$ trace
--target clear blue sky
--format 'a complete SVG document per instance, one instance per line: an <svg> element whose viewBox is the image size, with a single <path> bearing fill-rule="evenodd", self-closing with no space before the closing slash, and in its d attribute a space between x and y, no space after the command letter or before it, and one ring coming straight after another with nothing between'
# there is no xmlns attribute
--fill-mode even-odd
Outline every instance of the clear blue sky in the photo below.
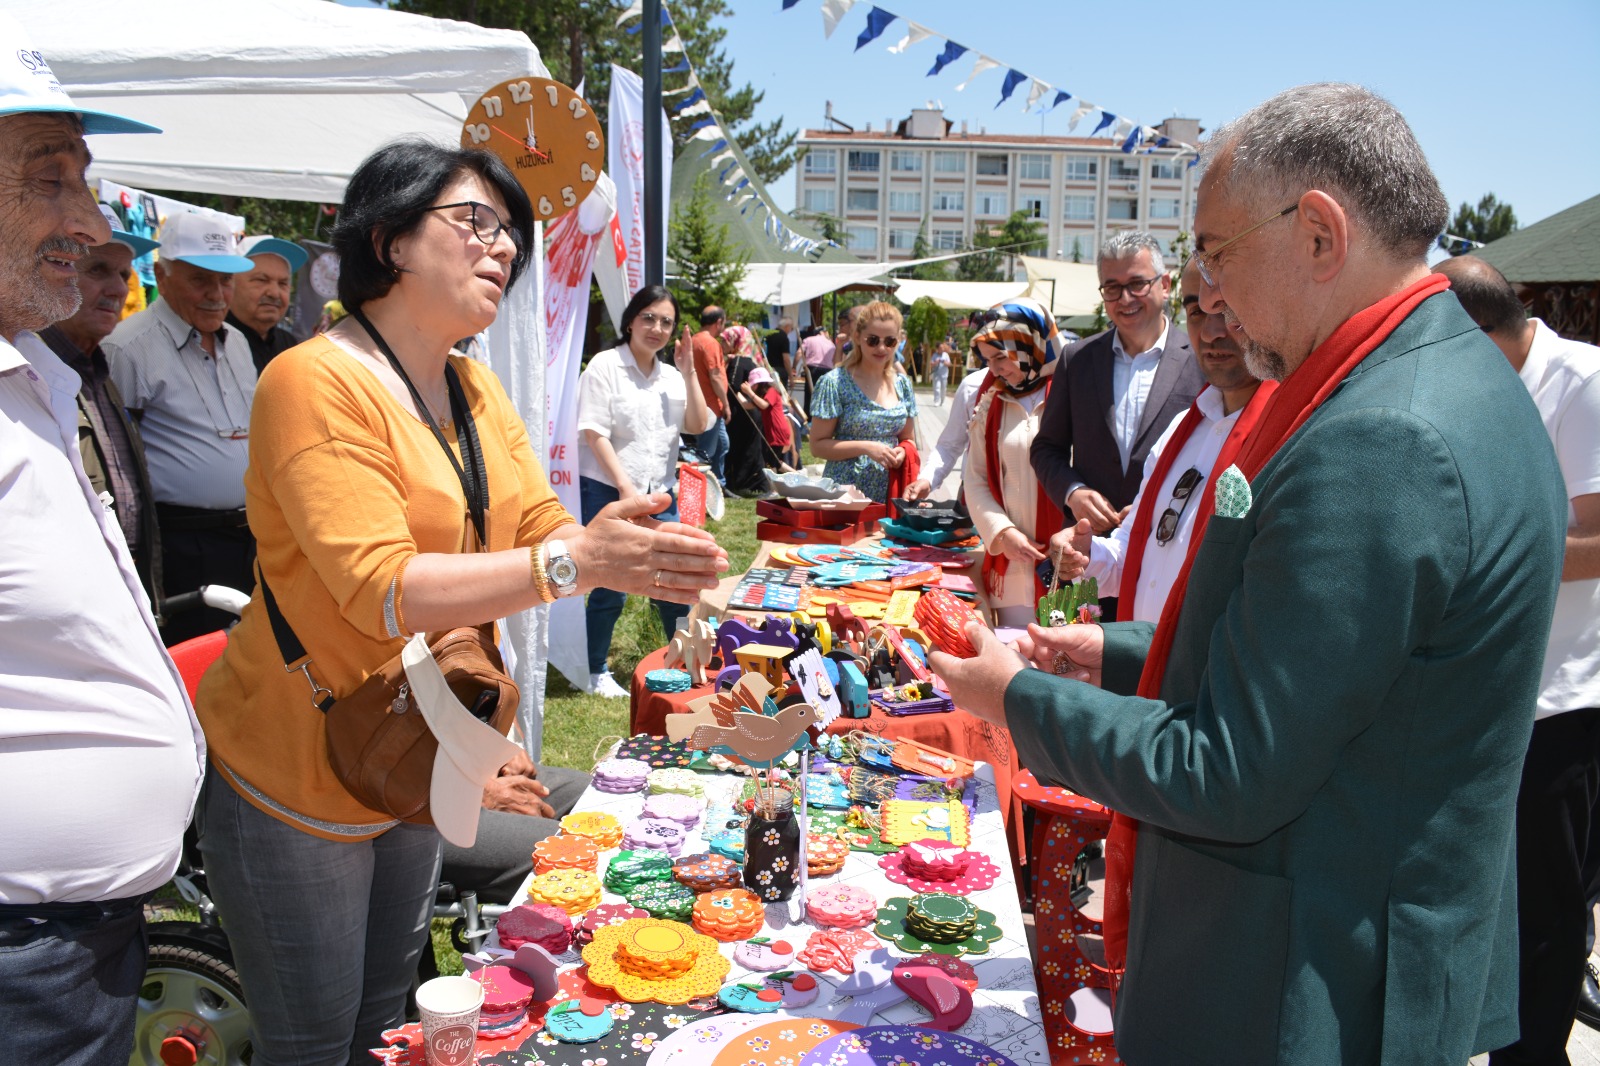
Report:
<svg viewBox="0 0 1600 1066"><path fill-rule="evenodd" d="M1027 84L996 111L1005 67L1013 67L1146 125L1176 113L1212 129L1284 87L1320 80L1358 81L1389 97L1411 122L1453 206L1491 191L1514 207L1523 226L1600 192L1600 2L1593 0L1453 0L1347 0L1321 5L1233 0L1191 5L1166 2L1069 4L1055 0L889 0L881 5L901 16L877 41L853 51L872 0L860 0L829 40L823 37L821 0L802 0L786 13L778 0L731 0L726 46L738 82L749 81L767 93L755 117L763 122L781 116L791 128L821 128L825 101L832 100L836 116L856 127L902 118L929 99L941 101L949 118L994 132L1066 134L1070 103L1042 118L1021 113ZM972 66L971 52L933 79L925 76L943 43L929 39L896 56L886 50L903 35L906 17L1003 63L957 93ZM780 207L793 205L794 181L787 175L770 189Z"/></svg>

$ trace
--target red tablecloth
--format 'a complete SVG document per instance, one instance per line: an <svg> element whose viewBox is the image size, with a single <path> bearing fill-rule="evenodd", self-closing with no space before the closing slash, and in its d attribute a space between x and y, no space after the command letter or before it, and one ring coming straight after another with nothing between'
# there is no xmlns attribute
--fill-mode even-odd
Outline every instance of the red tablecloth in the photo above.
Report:
<svg viewBox="0 0 1600 1066"><path fill-rule="evenodd" d="M1008 730L961 711L894 717L875 707L870 717L862 719L840 717L829 728L829 733L847 733L857 729L891 738L911 739L970 760L988 762L993 768L1000 806L1009 828L1020 805L1013 800L1012 780L1021 770ZM650 693L645 684L646 673L664 667L665 648L647 655L637 667L632 678L630 732L664 736L666 715L687 711L688 702L713 691L710 684L678 693ZM1019 861L1025 862L1025 849L1017 847ZM1012 836L1016 838L1021 825L1014 826Z"/></svg>

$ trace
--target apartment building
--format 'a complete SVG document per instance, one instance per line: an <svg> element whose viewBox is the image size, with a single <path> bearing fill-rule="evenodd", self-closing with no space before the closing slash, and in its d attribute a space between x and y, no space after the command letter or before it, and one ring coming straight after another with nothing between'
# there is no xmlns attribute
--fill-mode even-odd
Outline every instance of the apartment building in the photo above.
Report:
<svg viewBox="0 0 1600 1066"><path fill-rule="evenodd" d="M827 120L836 128L803 130L797 142L809 149L797 173L796 211L802 215L826 214L843 220L848 250L865 261L910 259L918 231L926 222L929 242L935 251L968 248L977 229L1000 225L1017 209L1045 224L1050 257L1092 262L1101 240L1123 229L1151 231L1170 250L1174 238L1192 228L1197 170L1187 164L1194 157L1163 149L1150 154L1121 152L1119 143L1103 138L971 133L963 121L958 131L937 106L915 110L902 122L886 121L882 130L855 130L832 118L831 103ZM1201 132L1198 119L1171 118L1157 127L1172 140L1196 144Z"/></svg>

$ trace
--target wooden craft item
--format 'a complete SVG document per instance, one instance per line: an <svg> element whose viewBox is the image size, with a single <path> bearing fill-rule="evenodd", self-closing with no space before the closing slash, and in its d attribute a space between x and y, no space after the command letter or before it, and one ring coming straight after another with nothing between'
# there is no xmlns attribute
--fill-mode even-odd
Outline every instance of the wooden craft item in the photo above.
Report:
<svg viewBox="0 0 1600 1066"><path fill-rule="evenodd" d="M946 841L965 847L969 842L969 817L966 807L958 800L936 803L896 799L889 799L882 803L882 839L887 843L899 845L929 839Z"/></svg>
<svg viewBox="0 0 1600 1066"><path fill-rule="evenodd" d="M929 681L933 676L924 662L909 650L900 632L891 626L884 626L873 629L869 637L869 643L880 640L886 643L913 678L919 681Z"/></svg>
<svg viewBox="0 0 1600 1066"><path fill-rule="evenodd" d="M753 627L741 619L735 618L725 619L718 628L715 643L716 651L724 666L733 665L735 649L750 644L764 644L778 646L793 650L798 643L787 620L769 615L759 627Z"/></svg>
<svg viewBox="0 0 1600 1066"><path fill-rule="evenodd" d="M895 966L892 981L912 1000L931 1014L933 1019L919 1024L948 1032L958 1029L970 1019L973 1008L972 994L964 985L954 980L940 968L908 962Z"/></svg>
<svg viewBox="0 0 1600 1066"><path fill-rule="evenodd" d="M716 724L698 726L690 736L689 745L699 750L736 756L751 767L768 769L790 752L802 749L809 741L808 729L817 723L817 711L808 704L795 704L779 710L765 694L759 687L767 682L759 675L745 674L731 692L711 695L710 711ZM756 691L762 691L755 710L747 710Z"/></svg>
<svg viewBox="0 0 1600 1066"><path fill-rule="evenodd" d="M903 589L893 593L885 610L884 620L887 625L898 627L909 625L913 620L914 609L921 596L920 592Z"/></svg>
<svg viewBox="0 0 1600 1066"><path fill-rule="evenodd" d="M664 663L665 668L680 668L689 673L692 684L698 686L706 683L706 667L712 661L718 632L703 619L686 620L674 634L667 647Z"/></svg>
<svg viewBox="0 0 1600 1066"><path fill-rule="evenodd" d="M719 951L717 941L678 922L656 919L633 919L598 929L592 941L582 949L587 968L590 982L613 989L631 1004L650 1001L681 1006L698 997L716 994L731 967L731 961Z"/></svg>
<svg viewBox="0 0 1600 1066"><path fill-rule="evenodd" d="M562 966L555 957L536 944L522 944L510 958L492 956L485 953L473 953L462 956L463 969L469 976L490 965L511 965L525 974L532 983L532 1001L546 1002L556 995L559 988L559 970Z"/></svg>
<svg viewBox="0 0 1600 1066"><path fill-rule="evenodd" d="M921 597L914 612L915 620L937 649L960 658L972 658L976 653L964 630L970 621L982 621L975 611L952 594L941 589L931 589Z"/></svg>
<svg viewBox="0 0 1600 1066"><path fill-rule="evenodd" d="M867 638L867 628L848 606L835 602L827 607L826 618L836 641L856 641L864 644Z"/></svg>
<svg viewBox="0 0 1600 1066"><path fill-rule="evenodd" d="M870 717L871 709L869 690L865 676L859 666L853 661L840 662L840 681L839 692L844 716L857 719Z"/></svg>
<svg viewBox="0 0 1600 1066"><path fill-rule="evenodd" d="M551 223L586 199L607 163L604 134L595 112L568 86L547 78L531 76L506 80L488 89L469 109L460 137L460 147L481 149L498 156L527 194L537 222Z"/></svg>
<svg viewBox="0 0 1600 1066"><path fill-rule="evenodd" d="M820 652L808 649L789 661L787 668L804 698L804 702L816 709L818 717L816 724L818 729L826 729L841 713L843 708L837 689L829 677L827 666Z"/></svg>
<svg viewBox="0 0 1600 1066"><path fill-rule="evenodd" d="M944 750L906 738L897 739L889 759L894 766L907 773L964 780L972 777L975 772L974 762Z"/></svg>
<svg viewBox="0 0 1600 1066"><path fill-rule="evenodd" d="M736 663L746 674L760 674L775 687L786 684L788 680L783 661L794 649L794 645L747 644L735 649L734 656Z"/></svg>
<svg viewBox="0 0 1600 1066"><path fill-rule="evenodd" d="M811 969L820 972L830 969L842 974L852 974L856 971L857 956L860 952L881 947L881 942L874 935L863 930L818 930L810 934L804 947L797 956L798 960Z"/></svg>

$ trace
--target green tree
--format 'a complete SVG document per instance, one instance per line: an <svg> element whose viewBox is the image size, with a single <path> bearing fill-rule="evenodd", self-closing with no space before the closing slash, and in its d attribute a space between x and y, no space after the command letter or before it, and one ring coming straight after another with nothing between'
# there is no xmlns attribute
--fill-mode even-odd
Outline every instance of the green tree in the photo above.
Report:
<svg viewBox="0 0 1600 1066"><path fill-rule="evenodd" d="M609 94L610 62L639 71L642 34L629 34L615 23L624 5L590 0L393 0L396 9L493 27L523 30L536 45L553 78L571 86L585 81L585 96L604 120ZM748 83L735 87L732 61L721 46L727 32L719 23L733 13L727 0L673 0L669 8L673 23L662 31L664 41L675 31L684 42L691 64L712 107L718 112L761 180L769 183L788 171L800 157L794 146L797 131L784 129L782 118L766 123L755 123L752 116L765 95ZM699 116L671 120L680 141ZM675 54L668 54L664 65L673 65Z"/></svg>
<svg viewBox="0 0 1600 1066"><path fill-rule="evenodd" d="M833 242L841 247L845 246L846 240L843 218L822 212L810 212L798 211L793 214L796 219L810 223L820 237L827 241Z"/></svg>
<svg viewBox="0 0 1600 1066"><path fill-rule="evenodd" d="M919 378L926 378L925 370L929 366L928 357L935 347L942 342L949 331L949 315L946 309L929 297L922 297L911 304L904 321L907 350L913 354L912 366L914 375Z"/></svg>
<svg viewBox="0 0 1600 1066"><path fill-rule="evenodd" d="M702 174L697 178L690 198L674 211L669 223L668 253L677 265L677 279L672 287L686 316L693 318L694 311L709 304L723 306L731 322L751 318L748 304L737 296L736 286L744 274L749 255L730 238L728 224L715 222L712 216L708 175Z"/></svg>
<svg viewBox="0 0 1600 1066"><path fill-rule="evenodd" d="M1445 234L1438 238L1439 247L1453 256L1470 252L1477 245L1486 244L1505 236L1519 228L1513 208L1507 203L1501 203L1493 193L1486 193L1474 207L1465 202L1461 203Z"/></svg>
<svg viewBox="0 0 1600 1066"><path fill-rule="evenodd" d="M907 271L907 276L913 279L935 281L948 279L948 262L934 262L932 263L920 263ZM912 260L919 260L932 257L934 252L928 238L928 222L925 217L919 229L913 245Z"/></svg>
<svg viewBox="0 0 1600 1066"><path fill-rule="evenodd" d="M1000 227L983 227L973 234L973 247L982 251L957 261L956 275L959 280L985 281L1007 281L1014 273L1016 256L1044 251L1048 242L1045 226L1026 212L1018 211L1012 213Z"/></svg>

